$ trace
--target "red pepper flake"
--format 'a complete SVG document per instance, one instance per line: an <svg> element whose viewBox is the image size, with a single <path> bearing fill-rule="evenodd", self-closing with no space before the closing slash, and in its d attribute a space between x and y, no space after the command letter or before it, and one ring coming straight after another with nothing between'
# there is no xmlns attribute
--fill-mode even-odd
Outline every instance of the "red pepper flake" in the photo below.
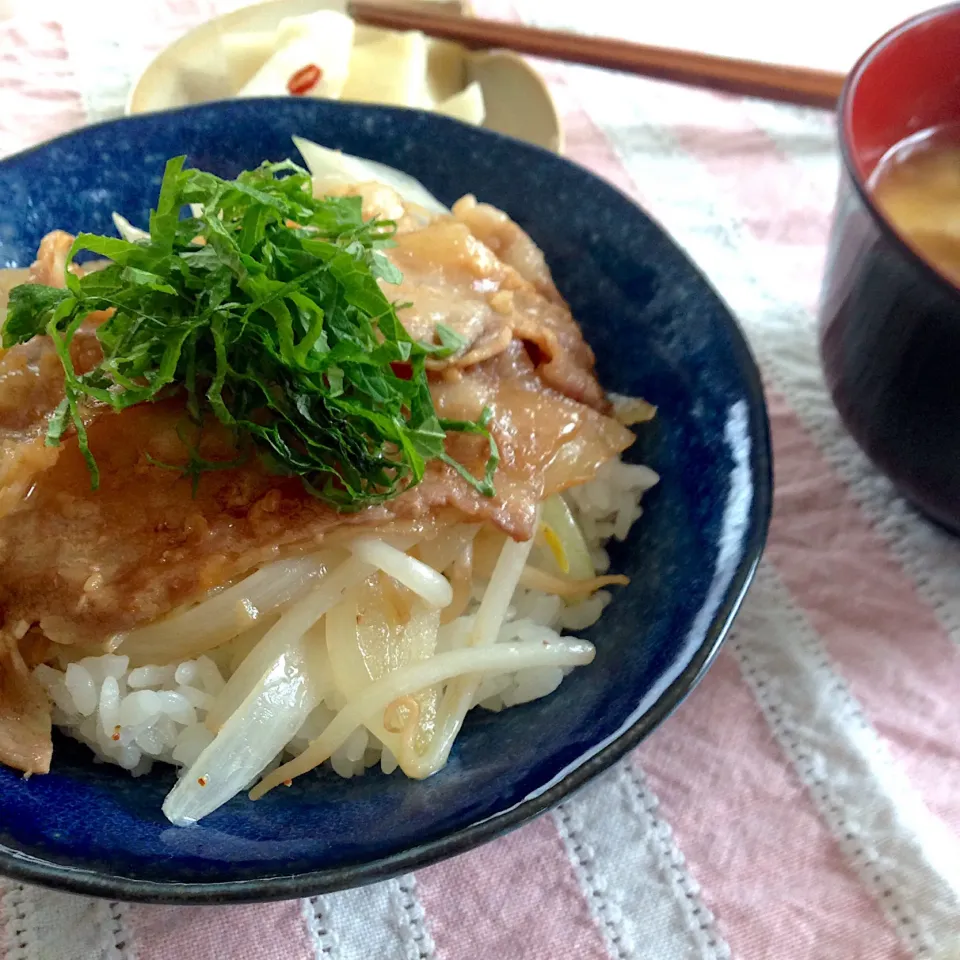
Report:
<svg viewBox="0 0 960 960"><path fill-rule="evenodd" d="M292 781L291 779L287 779L283 781L283 785L287 787L293 786L292 785Z"/></svg>
<svg viewBox="0 0 960 960"><path fill-rule="evenodd" d="M413 378L412 366L409 362L399 361L389 363L394 374L400 379L409 381Z"/></svg>
<svg viewBox="0 0 960 960"><path fill-rule="evenodd" d="M289 79L287 83L287 91L294 96L302 96L309 92L322 79L323 73L320 67L311 63L296 71Z"/></svg>
<svg viewBox="0 0 960 960"><path fill-rule="evenodd" d="M112 741L120 741L120 733L121 729L120 725L116 725L113 733L111 737Z"/></svg>
<svg viewBox="0 0 960 960"><path fill-rule="evenodd" d="M207 778L203 776L199 777L197 782L201 787L205 787L207 784Z"/></svg>

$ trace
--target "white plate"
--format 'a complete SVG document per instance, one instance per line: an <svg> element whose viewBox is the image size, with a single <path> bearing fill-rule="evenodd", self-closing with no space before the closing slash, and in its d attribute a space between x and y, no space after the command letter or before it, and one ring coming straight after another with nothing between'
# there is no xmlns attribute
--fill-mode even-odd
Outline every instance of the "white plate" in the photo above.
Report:
<svg viewBox="0 0 960 960"><path fill-rule="evenodd" d="M457 92L475 79L482 87L486 110L485 127L537 144L555 152L562 151L562 129L555 105L541 77L520 57L508 51L472 52L452 43L431 40L428 74L431 85L449 95ZM127 114L136 114L229 97L234 91L216 88L209 82L209 69L214 58L221 56L221 37L231 33L272 30L284 18L326 9L345 11L345 0L271 0L218 17L195 28L166 48L149 64L132 89L126 105Z"/></svg>

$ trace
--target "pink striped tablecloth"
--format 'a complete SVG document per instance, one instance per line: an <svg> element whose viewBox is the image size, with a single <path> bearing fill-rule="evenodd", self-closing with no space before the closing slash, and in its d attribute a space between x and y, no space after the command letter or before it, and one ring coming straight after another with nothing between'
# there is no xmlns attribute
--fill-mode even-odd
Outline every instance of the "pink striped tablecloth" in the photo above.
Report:
<svg viewBox="0 0 960 960"><path fill-rule="evenodd" d="M749 960L895 960L960 957L960 544L919 519L868 464L841 427L824 391L815 347L815 306L837 171L833 122L826 114L724 97L587 69L541 64L563 113L568 154L636 198L675 236L715 284L744 325L765 374L776 459L775 512L767 555L728 645L701 686L650 741L578 795L526 828L464 856L378 886L306 900L251 907L166 908L93 901L0 880L0 957L9 960L308 960L624 960L734 957ZM0 155L66 129L119 112L127 87L147 55L229 4L207 0L0 7ZM603 0L579 5L570 0L487 0L483 12L571 26L642 38L649 9Z"/></svg>

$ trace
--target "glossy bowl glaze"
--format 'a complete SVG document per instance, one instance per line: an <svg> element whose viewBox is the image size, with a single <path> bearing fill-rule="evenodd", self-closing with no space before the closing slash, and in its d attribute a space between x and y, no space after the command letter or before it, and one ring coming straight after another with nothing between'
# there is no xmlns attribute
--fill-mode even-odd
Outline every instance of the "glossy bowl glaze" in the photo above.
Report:
<svg viewBox="0 0 960 960"><path fill-rule="evenodd" d="M960 379L956 372L960 346L960 290L921 257L875 205L867 186L880 159L898 142L928 128L960 121L960 5L955 4L925 13L890 32L870 49L852 71L839 105L843 165L820 308L821 352L827 382L843 421L866 453L919 508L944 525L960 533Z"/></svg>
<svg viewBox="0 0 960 960"><path fill-rule="evenodd" d="M194 827L174 828L160 815L161 800L173 781L169 770L134 780L115 767L94 764L84 747L58 737L51 774L26 780L0 769L0 872L93 895L164 902L230 902L313 894L379 879L468 849L538 815L605 768L654 729L693 687L713 658L750 581L765 539L772 493L767 420L758 373L739 328L711 288L662 230L625 196L583 169L540 149L425 113L286 99L228 102L121 120L82 130L0 163L0 265L27 264L47 229L110 231L112 209L144 224L167 158L183 152L192 164L226 175L293 154L290 136L297 133L402 168L420 179L446 203L469 191L511 212L542 247L597 356L601 380L609 389L648 397L661 411L629 456L653 465L662 476L629 540L613 549L613 567L632 576L597 625L585 633L599 648L595 663L572 674L552 697L499 714L472 713L444 771L424 782L374 774L346 781L323 769L253 804L241 796Z"/></svg>

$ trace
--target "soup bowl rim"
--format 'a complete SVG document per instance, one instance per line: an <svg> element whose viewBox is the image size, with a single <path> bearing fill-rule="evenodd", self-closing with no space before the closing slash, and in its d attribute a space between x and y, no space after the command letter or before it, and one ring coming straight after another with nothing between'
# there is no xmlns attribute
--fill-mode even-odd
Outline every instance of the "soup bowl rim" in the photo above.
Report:
<svg viewBox="0 0 960 960"><path fill-rule="evenodd" d="M859 171L852 127L857 89L861 80L881 53L901 37L922 25L952 15L960 17L960 2L953 2L920 13L895 26L877 40L862 54L848 74L838 101L838 137L843 168L864 207L870 214L872 221L883 236L894 244L927 281L933 283L946 296L960 300L960 285L952 281L910 243L909 239L881 209ZM906 132L890 149L900 144L911 135Z"/></svg>

